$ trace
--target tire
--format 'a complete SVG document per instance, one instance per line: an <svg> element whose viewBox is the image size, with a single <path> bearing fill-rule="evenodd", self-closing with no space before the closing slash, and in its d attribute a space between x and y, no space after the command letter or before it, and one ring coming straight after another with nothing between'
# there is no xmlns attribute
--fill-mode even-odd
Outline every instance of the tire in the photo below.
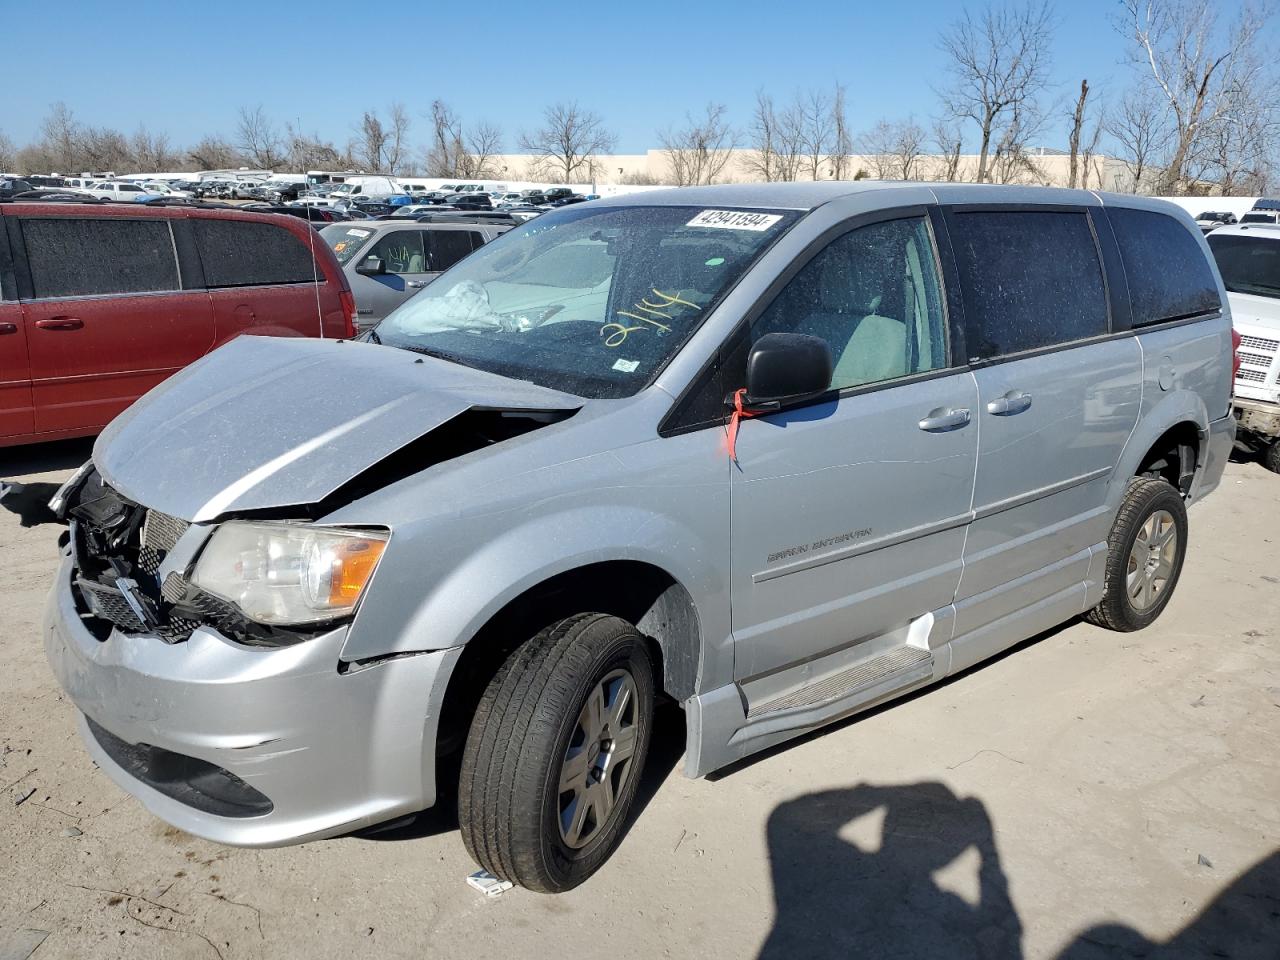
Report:
<svg viewBox="0 0 1280 960"><path fill-rule="evenodd" d="M1143 629L1156 620L1170 600L1180 575L1186 553L1188 525L1185 504L1180 493L1164 479L1140 477L1130 481L1109 536L1102 601L1085 616L1089 622L1111 630L1129 632Z"/></svg>
<svg viewBox="0 0 1280 960"><path fill-rule="evenodd" d="M506 660L481 697L464 747L459 784L459 821L465 847L479 865L497 877L538 892L562 892L581 884L605 862L620 841L643 769L651 733L654 702L654 665L644 640L630 623L604 614L578 614L540 632Z"/></svg>
<svg viewBox="0 0 1280 960"><path fill-rule="evenodd" d="M1262 461L1264 466L1271 471L1280 474L1280 438L1271 442L1264 450L1262 454Z"/></svg>

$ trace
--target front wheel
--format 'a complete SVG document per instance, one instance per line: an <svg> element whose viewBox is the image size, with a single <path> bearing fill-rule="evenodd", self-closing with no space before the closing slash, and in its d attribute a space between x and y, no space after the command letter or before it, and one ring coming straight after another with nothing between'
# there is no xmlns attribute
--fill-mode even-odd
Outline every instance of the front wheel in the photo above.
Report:
<svg viewBox="0 0 1280 960"><path fill-rule="evenodd" d="M579 885L602 865L620 841L647 754L654 703L654 666L645 642L630 623L604 614L579 614L540 632L507 659L487 688L476 711L463 753L459 790L459 821L465 846L476 862L495 876L539 892L560 892Z"/></svg>
<svg viewBox="0 0 1280 960"><path fill-rule="evenodd" d="M1167 605L1179 578L1186 552L1188 526L1185 504L1180 493L1164 479L1142 477L1131 480L1109 535L1103 599L1086 617L1091 623L1125 633L1144 628L1154 621Z"/></svg>

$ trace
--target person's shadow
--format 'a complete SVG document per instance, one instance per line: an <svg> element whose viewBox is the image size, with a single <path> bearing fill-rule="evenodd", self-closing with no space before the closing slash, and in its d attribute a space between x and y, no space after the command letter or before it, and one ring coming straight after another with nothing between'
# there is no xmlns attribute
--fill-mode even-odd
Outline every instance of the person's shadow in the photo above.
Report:
<svg viewBox="0 0 1280 960"><path fill-rule="evenodd" d="M943 783L923 782L891 786L865 784L806 795L779 805L770 816L767 829L775 903L775 925L761 951L759 960L816 960L820 958L1021 958L1023 925L1014 908L987 811L976 797L959 797ZM1280 851L1276 851L1237 877L1190 923L1167 941L1151 940L1137 928L1123 923L1103 923L1082 929L1059 954L1056 960L1186 960L1218 957L1236 960L1280 960Z"/></svg>
<svg viewBox="0 0 1280 960"><path fill-rule="evenodd" d="M959 797L942 783L926 782L896 786L861 785L806 795L778 806L767 826L777 920L760 954L761 960L829 957L1020 958L1022 925L1010 901L1008 883L1001 866L990 819L979 799ZM941 886L934 875L962 856L976 860L977 888L953 892ZM878 838L873 823L856 839L838 835L854 821L880 812L884 815Z"/></svg>

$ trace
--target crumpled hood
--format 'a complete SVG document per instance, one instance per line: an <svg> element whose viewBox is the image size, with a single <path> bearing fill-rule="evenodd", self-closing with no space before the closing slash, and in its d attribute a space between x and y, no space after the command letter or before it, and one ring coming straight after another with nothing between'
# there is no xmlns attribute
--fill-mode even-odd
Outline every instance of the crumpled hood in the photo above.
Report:
<svg viewBox="0 0 1280 960"><path fill-rule="evenodd" d="M576 410L584 404L581 398L392 348L363 343L242 336L190 366L147 394L110 424L95 444L93 459L104 479L122 494L150 508L193 522L212 520L224 514L315 504L360 472L470 408L526 410Z"/></svg>

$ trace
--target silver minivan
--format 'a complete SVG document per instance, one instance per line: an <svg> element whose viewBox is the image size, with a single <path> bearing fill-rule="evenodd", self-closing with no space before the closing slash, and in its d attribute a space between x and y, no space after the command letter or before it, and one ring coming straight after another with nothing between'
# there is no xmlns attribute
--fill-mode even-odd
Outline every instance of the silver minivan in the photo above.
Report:
<svg viewBox="0 0 1280 960"><path fill-rule="evenodd" d="M1143 629L1163 612L1177 583L1188 542L1187 507L1217 487L1233 440L1231 317L1203 237L1187 214L1159 201L1064 190L947 184L799 183L688 188L598 201L549 213L480 248L356 342L240 338L178 374L118 418L52 504L71 524L44 626L48 660L78 713L87 751L109 776L170 824L222 843L265 847L330 836L401 818L455 794L466 849L492 874L540 891L568 890L596 871L618 844L641 777L659 698L678 702L686 716L685 773L697 778L771 745L941 680L1046 629L1081 616L1116 631Z"/></svg>
<svg viewBox="0 0 1280 960"><path fill-rule="evenodd" d="M347 276L357 303L357 328L363 331L373 326L437 277L476 249L510 229L510 221L460 218L447 222L419 222L409 219L374 220L336 223L323 227L319 234L331 248Z"/></svg>

